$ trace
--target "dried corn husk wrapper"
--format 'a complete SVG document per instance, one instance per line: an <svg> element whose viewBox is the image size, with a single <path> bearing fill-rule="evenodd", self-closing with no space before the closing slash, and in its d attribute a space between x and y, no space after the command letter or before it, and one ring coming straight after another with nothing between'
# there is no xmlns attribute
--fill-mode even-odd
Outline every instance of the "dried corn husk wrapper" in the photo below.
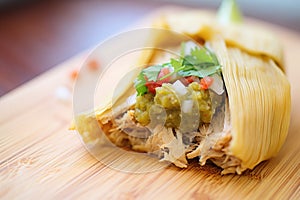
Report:
<svg viewBox="0 0 300 200"><path fill-rule="evenodd" d="M209 12L196 10L189 11L178 10L178 12L164 13L155 19L153 27L167 29L185 34L197 41L204 41L209 44L222 66L222 72L227 93L230 117L230 142L224 151L226 155L239 160L239 166L224 173L230 173L235 172L239 174L248 169L252 169L262 161L269 159L277 154L284 142L288 132L290 117L291 102L290 91L290 85L284 73L283 52L280 44L277 38L271 33L259 28L241 24L219 24L214 14ZM105 122L112 105L109 106L96 112L96 118L103 123ZM153 50L152 55L147 54L144 58L144 62L151 62L159 53ZM163 35L156 35L156 42L161 42L169 39ZM89 120L79 120L81 125L76 129L85 129L85 124ZM181 167L187 164L184 157L181 162L177 166ZM97 137L98 132L94 136L95 142ZM223 166L224 162L218 165ZM129 93L124 90L124 94ZM136 141L137 144L142 141Z"/></svg>

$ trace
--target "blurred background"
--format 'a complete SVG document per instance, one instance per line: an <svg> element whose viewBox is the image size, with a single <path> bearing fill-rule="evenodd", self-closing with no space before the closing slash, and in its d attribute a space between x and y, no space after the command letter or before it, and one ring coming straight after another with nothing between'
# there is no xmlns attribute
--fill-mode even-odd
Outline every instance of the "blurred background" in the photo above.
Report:
<svg viewBox="0 0 300 200"><path fill-rule="evenodd" d="M103 0L0 0L0 96L1 96L27 81L71 57L95 45L111 35L121 31L161 6L170 5L176 5L197 8L217 9L222 0L111 0L107 1ZM242 11L246 16L266 21L278 25L296 32L300 35L300 1L294 0L237 0Z"/></svg>

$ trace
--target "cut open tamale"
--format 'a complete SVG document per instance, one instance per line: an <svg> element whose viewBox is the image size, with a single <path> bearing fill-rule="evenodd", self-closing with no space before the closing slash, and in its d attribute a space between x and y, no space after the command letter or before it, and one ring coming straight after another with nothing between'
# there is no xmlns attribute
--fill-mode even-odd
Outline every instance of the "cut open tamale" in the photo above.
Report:
<svg viewBox="0 0 300 200"><path fill-rule="evenodd" d="M289 82L284 74L284 65L281 46L277 38L265 30L241 24L219 24L215 16L210 13L195 10L176 13L164 13L156 19L153 28L166 29L186 36L190 40L184 39L180 45L172 43L172 39L169 35L159 34L152 38L161 47L171 49L178 56L168 55L160 49L153 48L146 56L140 58L146 65L144 69L140 70L136 78L128 81L129 89L124 90L121 96L97 110L92 114L83 114L75 117L75 126L85 143L100 149L102 144L110 143L125 149L154 155L162 161L168 161L182 168L187 167L190 159L199 158L199 163L204 166L208 160L223 169L222 174L235 173L239 174L248 169L252 169L261 162L270 158L277 154L284 142L288 132L290 117L291 102Z"/></svg>

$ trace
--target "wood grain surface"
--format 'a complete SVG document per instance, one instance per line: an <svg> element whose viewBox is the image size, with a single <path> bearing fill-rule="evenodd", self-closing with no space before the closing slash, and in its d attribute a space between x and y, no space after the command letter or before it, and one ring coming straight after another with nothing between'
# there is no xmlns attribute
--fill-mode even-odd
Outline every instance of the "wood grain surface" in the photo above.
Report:
<svg viewBox="0 0 300 200"><path fill-rule="evenodd" d="M67 130L72 119L72 97L71 93L74 82L70 77L70 73L79 66L86 57L85 53L80 54L25 84L0 99L0 199L141 199L300 199L300 113L300 83L299 79L300 71L299 65L300 61L299 50L300 38L298 34L276 26L254 21L250 22L262 24L276 33L282 41L285 51L287 75L292 87L292 108L290 130L286 142L278 155L274 158L262 163L253 170L241 175L229 175L221 176L217 168L210 166L206 167L192 166L187 169L179 169L173 166L149 173L136 174L123 172L112 169L104 165L91 156L85 149L75 131Z"/></svg>

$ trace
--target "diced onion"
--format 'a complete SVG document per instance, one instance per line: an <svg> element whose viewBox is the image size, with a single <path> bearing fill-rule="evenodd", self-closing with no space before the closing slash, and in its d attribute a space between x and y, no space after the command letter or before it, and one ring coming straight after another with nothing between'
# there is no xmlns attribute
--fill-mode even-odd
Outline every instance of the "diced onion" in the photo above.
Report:
<svg viewBox="0 0 300 200"><path fill-rule="evenodd" d="M185 95L188 91L184 85L182 84L180 80L178 80L174 82L172 86L172 87L177 94L181 96Z"/></svg>
<svg viewBox="0 0 300 200"><path fill-rule="evenodd" d="M193 100L185 100L183 101L181 106L183 106L181 108L184 113L191 113L193 105Z"/></svg>
<svg viewBox="0 0 300 200"><path fill-rule="evenodd" d="M221 95L224 91L223 81L220 75L216 74L213 74L211 77L213 78L213 82L211 86L209 88L215 92L219 95Z"/></svg>

